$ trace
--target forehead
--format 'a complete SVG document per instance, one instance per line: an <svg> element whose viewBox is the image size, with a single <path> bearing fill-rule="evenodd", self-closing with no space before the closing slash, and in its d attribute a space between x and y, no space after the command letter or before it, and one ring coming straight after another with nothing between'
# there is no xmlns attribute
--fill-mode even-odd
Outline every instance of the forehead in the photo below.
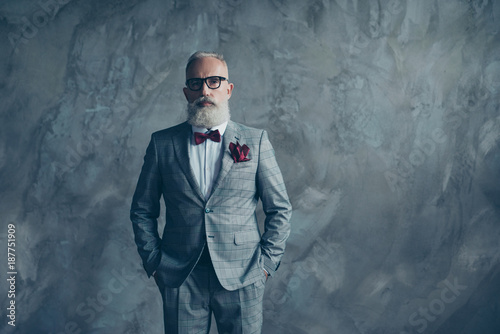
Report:
<svg viewBox="0 0 500 334"><path fill-rule="evenodd" d="M202 78L212 76L221 76L227 78L228 76L228 71L227 67L223 62L218 59L211 57L203 57L205 58L198 59L192 62L189 67L186 74L186 79L193 78Z"/></svg>

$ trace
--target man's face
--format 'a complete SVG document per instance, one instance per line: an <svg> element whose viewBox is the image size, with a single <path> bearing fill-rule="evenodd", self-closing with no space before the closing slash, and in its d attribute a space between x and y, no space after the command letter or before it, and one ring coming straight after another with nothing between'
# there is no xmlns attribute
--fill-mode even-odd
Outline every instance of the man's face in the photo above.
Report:
<svg viewBox="0 0 500 334"><path fill-rule="evenodd" d="M201 85L193 85L190 87L196 89L201 88L198 90L193 90L186 86L183 90L188 103L187 111L188 115L188 123L195 126L209 129L215 126L222 124L230 119L230 115L228 101L231 96L233 85L226 80L220 81L220 87L212 89L208 87L207 83L213 87L217 87L218 83L217 79L212 78L211 80L203 81ZM206 57L197 60L190 65L186 76L186 80L193 79L203 79L211 77L219 77L228 78L228 70L224 63L215 58L210 57Z"/></svg>
<svg viewBox="0 0 500 334"><path fill-rule="evenodd" d="M210 57L206 57L194 61L190 66L186 74L186 80L193 78L201 78L203 79L208 77L217 76L228 78L228 70L224 63L215 58ZM228 101L231 96L233 85L226 80L221 82L220 88L214 89L209 89L205 82L199 91L193 91L186 87L183 90L185 96L188 102L191 103L203 96L209 97L217 105ZM198 107L209 107L213 104L209 102L201 102Z"/></svg>

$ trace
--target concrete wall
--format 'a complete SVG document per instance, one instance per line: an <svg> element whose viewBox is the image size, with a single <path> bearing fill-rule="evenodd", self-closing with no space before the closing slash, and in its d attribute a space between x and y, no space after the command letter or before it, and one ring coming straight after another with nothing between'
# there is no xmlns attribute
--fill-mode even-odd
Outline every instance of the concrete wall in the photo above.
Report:
<svg viewBox="0 0 500 334"><path fill-rule="evenodd" d="M500 110L500 2L489 0L339 0L335 1L261 0L252 1L76 0L7 1L0 3L0 242L2 278L7 271L8 224L15 226L15 299L7 296L11 284L1 279L2 315L12 299L16 302L16 328L7 325L8 318L1 316L0 331L22 333L160 333L162 326L161 298L153 281L146 278L136 251L128 212L150 133L185 121L185 102L182 92L185 61L196 49L224 52L235 88L230 102L233 120L268 130L294 207L293 229L280 270L266 285L264 333L342 333L390 334L394 333L485 334L500 332Z"/></svg>

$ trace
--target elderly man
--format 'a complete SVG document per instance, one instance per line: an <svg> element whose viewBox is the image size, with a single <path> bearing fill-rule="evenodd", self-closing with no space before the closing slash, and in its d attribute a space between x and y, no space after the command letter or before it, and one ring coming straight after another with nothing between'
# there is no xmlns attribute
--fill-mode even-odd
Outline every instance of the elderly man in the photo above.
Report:
<svg viewBox="0 0 500 334"><path fill-rule="evenodd" d="M147 274L154 277L162 295L165 333L209 333L212 312L220 333L260 333L262 325L262 301L266 280L278 269L290 231L291 208L281 173L266 131L252 128L230 121L229 102L234 85L228 82L228 67L221 54L196 52L189 58L186 68L186 86L183 90L188 103L188 121L153 134L144 158L144 162L132 203L130 215L134 230L137 247ZM160 200L162 196L166 207L165 229L160 239L156 221L160 214ZM266 218L262 235L259 229L255 211L260 198Z"/></svg>

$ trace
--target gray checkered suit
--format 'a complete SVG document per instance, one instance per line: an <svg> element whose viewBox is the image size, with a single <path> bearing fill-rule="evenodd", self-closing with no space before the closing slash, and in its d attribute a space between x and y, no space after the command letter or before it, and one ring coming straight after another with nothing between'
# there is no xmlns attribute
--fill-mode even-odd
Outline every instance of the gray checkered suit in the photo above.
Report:
<svg viewBox="0 0 500 334"><path fill-rule="evenodd" d="M187 123L154 133L146 152L142 169L133 199L130 216L133 224L135 239L145 270L150 277L157 270L162 284L167 287L176 288L182 284L195 266L206 244L216 275L221 285L227 290L236 290L262 280L263 268L272 276L280 263L290 231L291 208L281 173L275 159L274 153L266 132L229 121L223 140L224 153L220 170L211 194L205 201L189 163L188 147L191 134L191 126ZM229 150L229 142L245 144L250 148L249 161L235 163ZM157 220L160 214L160 200L162 195L165 203L166 224L161 239L158 233ZM255 210L260 198L266 217L263 234L259 231Z"/></svg>

